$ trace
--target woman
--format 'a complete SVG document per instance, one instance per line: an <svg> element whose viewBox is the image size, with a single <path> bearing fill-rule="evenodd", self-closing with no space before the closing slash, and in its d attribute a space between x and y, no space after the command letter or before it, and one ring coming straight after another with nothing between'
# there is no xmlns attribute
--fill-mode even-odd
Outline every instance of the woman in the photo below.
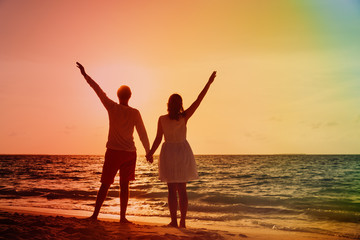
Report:
<svg viewBox="0 0 360 240"><path fill-rule="evenodd" d="M168 202L171 218L169 226L178 227L177 218L177 192L179 195L179 201L181 216L180 223L180 227L186 228L185 222L188 206L188 200L186 188L186 184L188 181L198 179L198 175L194 156L190 146L186 139L186 126L189 119L194 113L199 106L216 76L216 71L214 71L210 77L207 83L193 104L189 108L184 111L182 103L182 99L180 95L176 94L171 95L168 102L168 114L159 117L158 123L157 134L151 149L146 157L150 159L162 141L162 137L164 134L165 141L161 149L159 160L159 179L162 181L167 182L168 188Z"/></svg>

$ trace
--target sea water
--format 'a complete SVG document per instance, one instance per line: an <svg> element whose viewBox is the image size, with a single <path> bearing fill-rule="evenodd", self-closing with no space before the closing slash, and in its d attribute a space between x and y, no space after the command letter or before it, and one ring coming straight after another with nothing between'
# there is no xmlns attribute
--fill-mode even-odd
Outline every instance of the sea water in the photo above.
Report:
<svg viewBox="0 0 360 240"><path fill-rule="evenodd" d="M360 155L196 155L196 159L200 179L187 184L189 203L188 219L212 223L219 223L238 228L249 226L269 228L290 231L312 232L347 237L355 239L360 239ZM91 155L86 156L72 155L0 155L0 206L31 207L71 210L86 210L91 215L99 186L104 157ZM153 164L148 164L143 156L137 158L136 180L131 183L128 215L141 216L156 216L169 217L167 202L167 184L158 180L156 156ZM111 187L101 213L119 214L119 176Z"/></svg>

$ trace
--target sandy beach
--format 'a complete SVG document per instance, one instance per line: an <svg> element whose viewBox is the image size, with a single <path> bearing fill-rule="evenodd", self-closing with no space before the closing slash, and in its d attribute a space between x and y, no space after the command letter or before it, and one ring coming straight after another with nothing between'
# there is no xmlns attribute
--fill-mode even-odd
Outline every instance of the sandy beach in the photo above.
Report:
<svg viewBox="0 0 360 240"><path fill-rule="evenodd" d="M198 240L207 239L222 240L226 239L230 240L239 239L270 240L288 239L297 240L306 240L313 239L322 240L348 239L339 237L309 233L290 231L284 231L261 228L251 228L247 227L236 229L219 229L215 226L207 226L206 228L200 223L193 223L192 221L186 229L167 227L165 221L168 219L146 217L142 218L129 216L129 220L133 221L133 224L121 224L111 216L102 215L101 219L97 221L86 220L86 216L90 213L82 211L65 211L61 214L59 210L50 209L3 207L0 207L0 238L3 239L142 239L163 240L167 239L172 240L189 239Z"/></svg>

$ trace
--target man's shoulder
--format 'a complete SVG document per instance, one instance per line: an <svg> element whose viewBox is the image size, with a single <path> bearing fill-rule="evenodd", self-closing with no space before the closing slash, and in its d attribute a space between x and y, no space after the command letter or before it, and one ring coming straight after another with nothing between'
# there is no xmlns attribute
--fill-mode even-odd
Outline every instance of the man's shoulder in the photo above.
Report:
<svg viewBox="0 0 360 240"><path fill-rule="evenodd" d="M141 112L137 109L133 107L128 106L129 111L136 112L134 113L139 113Z"/></svg>
<svg viewBox="0 0 360 240"><path fill-rule="evenodd" d="M118 108L124 110L132 112L139 112L137 109L132 107L123 105L118 103L115 103Z"/></svg>
<svg viewBox="0 0 360 240"><path fill-rule="evenodd" d="M140 111L138 109L128 106L127 105L125 109L127 109L125 110L131 113L131 115L136 116L136 117L141 116Z"/></svg>

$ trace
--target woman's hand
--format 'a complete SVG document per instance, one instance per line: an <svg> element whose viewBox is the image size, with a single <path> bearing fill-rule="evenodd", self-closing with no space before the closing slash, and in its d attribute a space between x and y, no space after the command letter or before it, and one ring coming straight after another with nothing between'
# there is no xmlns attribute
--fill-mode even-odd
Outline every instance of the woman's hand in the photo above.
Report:
<svg viewBox="0 0 360 240"><path fill-rule="evenodd" d="M213 72L210 77L209 79L209 83L213 83L214 80L216 76L216 71L213 71Z"/></svg>

